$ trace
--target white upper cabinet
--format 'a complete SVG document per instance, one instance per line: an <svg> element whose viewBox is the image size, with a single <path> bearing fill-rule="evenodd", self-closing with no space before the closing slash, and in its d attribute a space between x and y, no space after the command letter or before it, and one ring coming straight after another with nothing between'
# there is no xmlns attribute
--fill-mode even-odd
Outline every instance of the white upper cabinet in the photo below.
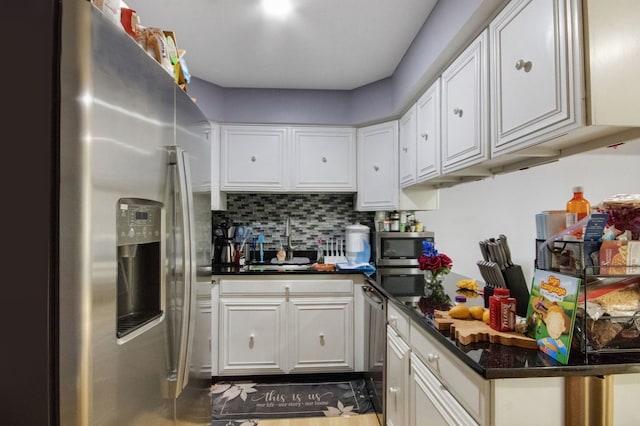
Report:
<svg viewBox="0 0 640 426"><path fill-rule="evenodd" d="M489 158L489 134L488 121L489 103L487 91L488 81L488 69L487 58L488 54L487 31L485 29L442 74L442 169L443 173L457 170L478 164Z"/></svg>
<svg viewBox="0 0 640 426"><path fill-rule="evenodd" d="M298 127L267 125L221 125L221 187L222 191L241 192L303 192L307 191L322 192L356 192L356 150L355 129L348 127Z"/></svg>
<svg viewBox="0 0 640 426"><path fill-rule="evenodd" d="M292 177L292 190L297 191L319 191L356 192L356 130L352 128L312 127L294 127L291 131L293 149L293 160L291 165Z"/></svg>
<svg viewBox="0 0 640 426"><path fill-rule="evenodd" d="M440 94L441 90L441 81L439 77L425 92L419 99L416 104L417 112L417 131L416 154L417 160L416 181L421 182L440 175L441 167L440 151L441 145L441 134L440 130L441 122Z"/></svg>
<svg viewBox="0 0 640 426"><path fill-rule="evenodd" d="M629 0L606 2L598 0L511 0L489 25L491 45L491 107L492 157L510 154L514 157L537 156L555 158L640 137L640 116L636 113L640 105L640 88L636 76L639 68L637 17L640 13L640 2Z"/></svg>
<svg viewBox="0 0 640 426"><path fill-rule="evenodd" d="M574 29L570 27L571 1L547 1L517 0L509 3L490 25L491 51L492 123L492 154L507 152L529 145L535 135L554 131L569 126L582 125L582 102L576 102L575 89L579 90L574 81L574 47L570 38Z"/></svg>
<svg viewBox="0 0 640 426"><path fill-rule="evenodd" d="M441 158L440 160L441 145L440 129L441 113L440 97L441 85L439 77L423 94L419 99L402 117L399 121L399 155L400 187L404 189L414 184L423 182L440 175Z"/></svg>
<svg viewBox="0 0 640 426"><path fill-rule="evenodd" d="M288 183L286 170L289 165L287 159L288 128L284 127L270 126L252 126L222 125L221 130L221 189L227 191L285 191L288 187Z"/></svg>
<svg viewBox="0 0 640 426"><path fill-rule="evenodd" d="M400 118L399 123L399 165L400 187L405 187L416 183L416 158L417 114L416 103Z"/></svg>
<svg viewBox="0 0 640 426"><path fill-rule="evenodd" d="M357 210L362 211L392 210L397 209L399 204L398 151L398 120L391 121L357 129L357 179L358 183L357 198Z"/></svg>

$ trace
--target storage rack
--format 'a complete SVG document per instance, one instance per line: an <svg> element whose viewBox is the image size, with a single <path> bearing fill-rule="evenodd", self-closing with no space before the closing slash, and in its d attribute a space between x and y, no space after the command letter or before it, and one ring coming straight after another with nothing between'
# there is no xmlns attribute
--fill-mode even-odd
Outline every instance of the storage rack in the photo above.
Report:
<svg viewBox="0 0 640 426"><path fill-rule="evenodd" d="M578 305L571 350L578 350L585 355L604 353L640 352L640 311L636 309L632 314L629 310L623 315L612 315L603 310L598 312L587 299L597 289L613 286L622 288L628 285L640 286L640 273L635 273L640 268L626 265L617 265L611 274L610 267L601 267L599 261L599 251L601 242L565 241L555 241L553 247L543 247L544 240L536 239L536 268L577 277L581 279L581 300Z"/></svg>

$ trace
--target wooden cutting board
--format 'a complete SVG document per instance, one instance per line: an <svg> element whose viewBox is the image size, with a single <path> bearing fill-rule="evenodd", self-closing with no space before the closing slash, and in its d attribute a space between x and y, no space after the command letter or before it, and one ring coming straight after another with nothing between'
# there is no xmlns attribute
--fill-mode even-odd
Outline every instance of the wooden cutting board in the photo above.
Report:
<svg viewBox="0 0 640 426"><path fill-rule="evenodd" d="M487 324L479 320L471 320L451 319L447 311L434 310L434 323L437 329L447 331L461 343L465 345L476 342L481 342L485 341L510 346L532 349L537 349L537 344L535 340L517 332L501 332L493 329Z"/></svg>

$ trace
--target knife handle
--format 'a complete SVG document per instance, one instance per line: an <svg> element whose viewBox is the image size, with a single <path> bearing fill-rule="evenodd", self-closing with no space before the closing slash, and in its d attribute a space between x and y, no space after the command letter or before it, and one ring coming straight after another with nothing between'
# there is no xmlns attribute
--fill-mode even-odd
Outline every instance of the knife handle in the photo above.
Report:
<svg viewBox="0 0 640 426"><path fill-rule="evenodd" d="M509 266L513 265L511 258L511 254L506 235L502 234L500 234L499 239L505 255L507 264Z"/></svg>

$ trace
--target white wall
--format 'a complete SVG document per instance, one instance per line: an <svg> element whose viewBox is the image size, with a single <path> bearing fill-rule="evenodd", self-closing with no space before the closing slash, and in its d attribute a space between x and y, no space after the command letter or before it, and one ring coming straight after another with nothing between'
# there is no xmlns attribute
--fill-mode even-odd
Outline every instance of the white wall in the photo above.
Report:
<svg viewBox="0 0 640 426"><path fill-rule="evenodd" d="M605 148L565 158L557 162L440 190L440 207L438 211L428 212L416 212L416 218L423 222L427 230L434 231L437 249L451 257L454 264L454 272L482 281L476 262L481 259L478 241L505 234L510 244L513 262L522 266L526 281L530 286L535 258L535 214L544 210L565 209L567 200L572 196L571 187L578 185L584 186L585 196L593 207L613 195L623 193L640 193L640 141L636 140L614 148Z"/></svg>

